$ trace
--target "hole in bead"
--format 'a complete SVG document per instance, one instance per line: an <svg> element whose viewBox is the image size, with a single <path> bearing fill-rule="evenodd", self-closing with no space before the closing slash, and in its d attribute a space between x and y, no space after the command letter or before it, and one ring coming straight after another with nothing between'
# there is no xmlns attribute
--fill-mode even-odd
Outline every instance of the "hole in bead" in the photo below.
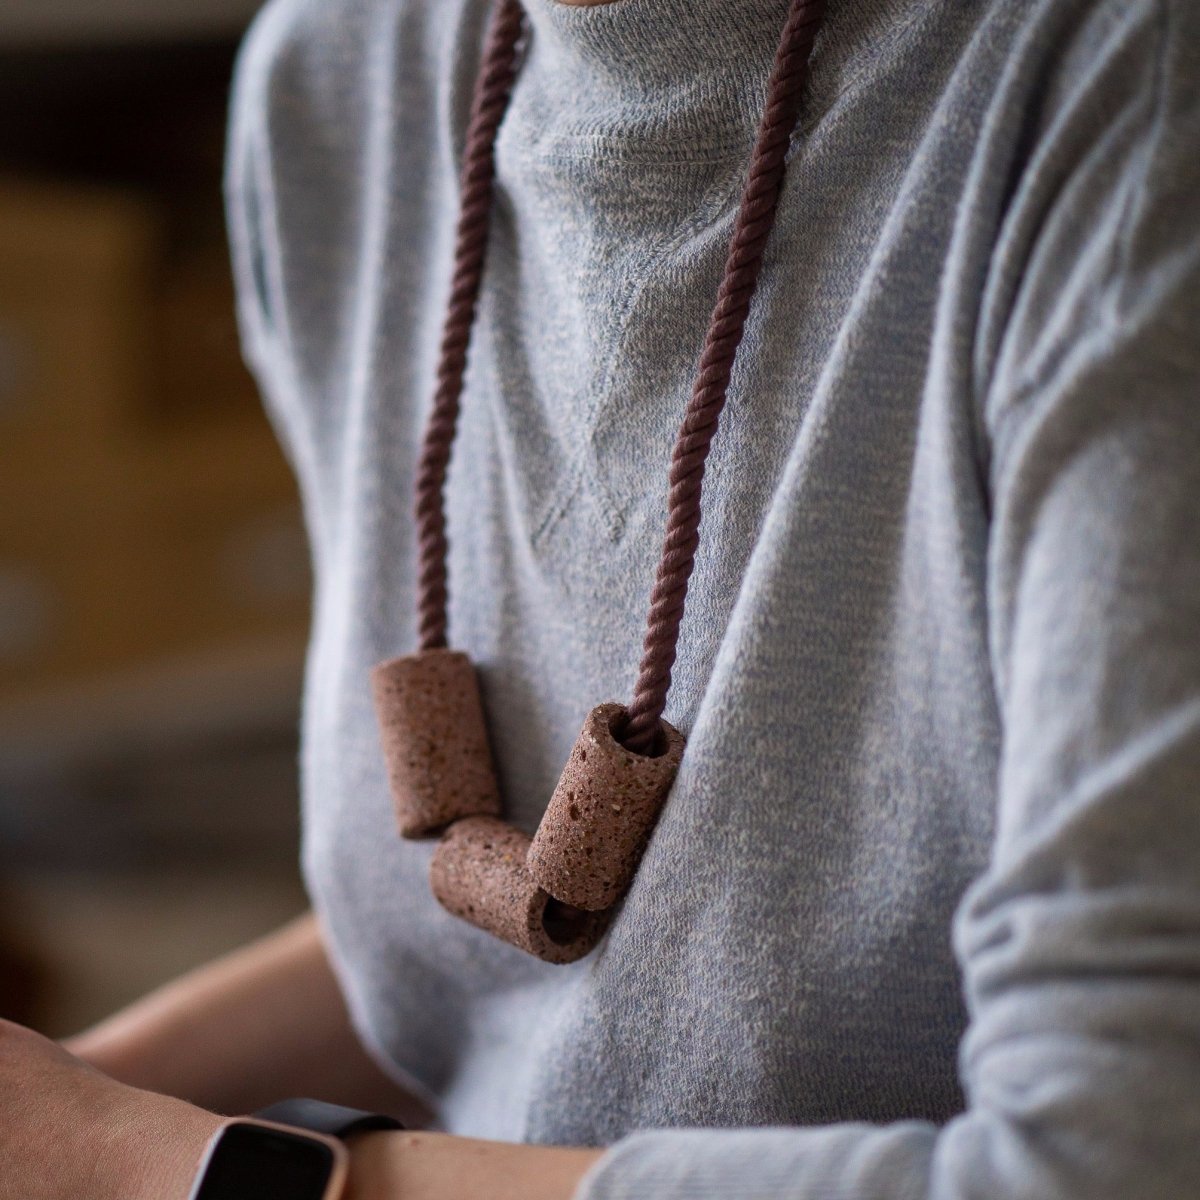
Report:
<svg viewBox="0 0 1200 1200"><path fill-rule="evenodd" d="M549 940L558 945L566 945L572 943L585 932L592 915L587 912L563 903L551 897L547 901L542 916L543 928Z"/></svg>
<svg viewBox="0 0 1200 1200"><path fill-rule="evenodd" d="M630 721L627 708L622 707L609 716L609 731L616 743L629 753L639 758L655 759L664 755L668 748L668 739L661 720L657 728L653 741L648 751L644 753L629 748L624 741L624 734Z"/></svg>

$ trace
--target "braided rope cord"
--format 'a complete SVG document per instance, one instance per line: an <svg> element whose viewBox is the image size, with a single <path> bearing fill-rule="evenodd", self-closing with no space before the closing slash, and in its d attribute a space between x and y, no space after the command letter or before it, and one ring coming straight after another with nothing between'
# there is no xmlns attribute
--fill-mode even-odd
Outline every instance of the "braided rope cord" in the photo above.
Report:
<svg viewBox="0 0 1200 1200"><path fill-rule="evenodd" d="M823 16L825 0L792 0L769 80L764 107L716 301L689 404L675 444L669 476L668 519L643 644L643 654L622 741L633 753L653 753L670 684L689 582L698 549L703 471L717 429L778 203L790 140L799 114L810 54ZM468 347L482 277L494 176L494 141L514 83L523 15L519 0L499 0L488 35L467 134L452 287L443 333L433 408L427 426L418 472L416 513L419 545L418 612L421 650L446 646L447 612L447 550L444 502L445 481L459 410Z"/></svg>
<svg viewBox="0 0 1200 1200"><path fill-rule="evenodd" d="M448 598L448 551L444 493L448 466L458 418L469 342L476 312L484 264L495 171L494 150L496 133L506 110L516 74L518 44L523 26L523 11L518 0L498 0L488 31L479 75L475 87L460 179L461 195L450 296L441 341L433 403L426 427L417 473L415 510L419 551L418 582L418 633L421 650L446 647Z"/></svg>
<svg viewBox="0 0 1200 1200"><path fill-rule="evenodd" d="M760 271L765 246L775 218L790 141L799 113L811 50L823 16L824 0L792 0L767 89L767 96L717 298L689 404L675 445L669 476L668 521L648 618L641 662L622 742L629 750L644 754L653 753L671 680L688 587L699 542L702 485L705 465L725 403L734 361L742 336Z"/></svg>

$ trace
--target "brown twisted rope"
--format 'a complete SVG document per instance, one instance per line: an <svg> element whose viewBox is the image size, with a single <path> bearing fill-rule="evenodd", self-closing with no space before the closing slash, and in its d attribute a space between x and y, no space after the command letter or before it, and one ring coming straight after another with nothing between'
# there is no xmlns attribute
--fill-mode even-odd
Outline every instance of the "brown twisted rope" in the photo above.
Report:
<svg viewBox="0 0 1200 1200"><path fill-rule="evenodd" d="M716 302L689 405L676 442L669 475L668 522L648 619L641 664L622 740L627 749L645 754L653 751L671 680L688 586L699 542L702 485L705 464L725 402L736 352L741 341L783 181L786 154L799 112L809 57L824 12L824 0L793 0L773 65L764 108Z"/></svg>
<svg viewBox="0 0 1200 1200"><path fill-rule="evenodd" d="M444 493L447 470L458 418L469 340L474 321L483 269L494 180L494 147L496 134L508 103L517 68L517 46L522 29L523 11L518 0L499 0L489 27L479 76L476 82L460 180L461 196L450 297L443 329L432 409L427 423L417 474L415 511L419 546L418 589L418 635L422 651L446 646L448 596L447 585L447 546Z"/></svg>
<svg viewBox="0 0 1200 1200"><path fill-rule="evenodd" d="M823 16L825 0L792 0L769 80L767 94L719 290L689 404L675 446L669 476L668 521L648 619L641 664L622 740L631 751L652 753L671 680L688 586L698 546L704 466L717 428L778 202L789 144L798 115L812 47ZM446 321L433 413L428 424L419 475L417 516L420 542L419 613L422 650L446 645L446 544L443 499L446 470L457 417L468 343L481 278L494 170L493 143L515 76L522 13L517 0L499 0L488 41L468 134L452 296Z"/></svg>

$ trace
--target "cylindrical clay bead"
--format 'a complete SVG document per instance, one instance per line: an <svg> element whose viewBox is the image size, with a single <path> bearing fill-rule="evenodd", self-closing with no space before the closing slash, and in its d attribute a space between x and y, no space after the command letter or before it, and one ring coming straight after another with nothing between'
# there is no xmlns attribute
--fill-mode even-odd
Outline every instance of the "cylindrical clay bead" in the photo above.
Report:
<svg viewBox="0 0 1200 1200"><path fill-rule="evenodd" d="M372 670L372 684L391 790L401 836L412 839L434 836L452 822L469 815L500 815L501 801L492 763L476 673L466 654L438 648L382 662Z"/></svg>
<svg viewBox="0 0 1200 1200"><path fill-rule="evenodd" d="M607 926L608 914L565 911L532 880L525 865L530 837L492 817L472 817L454 823L440 839L431 864L430 879L435 898L452 914L537 957L552 963L568 963L583 957L595 946Z"/></svg>
<svg viewBox="0 0 1200 1200"><path fill-rule="evenodd" d="M633 879L647 840L676 775L684 747L684 736L663 720L660 751L655 757L639 755L624 748L613 734L627 713L622 704L608 703L594 708L587 718L532 842L528 859L530 874L545 891L564 903L591 911L607 909L619 900Z"/></svg>

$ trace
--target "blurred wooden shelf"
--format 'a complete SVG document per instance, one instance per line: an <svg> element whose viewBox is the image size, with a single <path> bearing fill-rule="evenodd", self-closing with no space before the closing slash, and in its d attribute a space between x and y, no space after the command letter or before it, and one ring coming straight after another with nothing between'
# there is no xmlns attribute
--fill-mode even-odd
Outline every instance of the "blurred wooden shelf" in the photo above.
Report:
<svg viewBox="0 0 1200 1200"><path fill-rule="evenodd" d="M305 637L292 633L241 643L214 647L104 675L29 692L0 703L0 776L10 780L150 751L161 753L164 747L193 745L256 731L295 729L298 721L305 646Z"/></svg>
<svg viewBox="0 0 1200 1200"><path fill-rule="evenodd" d="M237 42L262 0L0 0L0 423L0 916L0 1016L19 1016L51 1034L68 1033L186 968L272 928L305 906L298 876L298 724L311 585L296 489L239 356L220 200L228 89Z"/></svg>
<svg viewBox="0 0 1200 1200"><path fill-rule="evenodd" d="M233 644L301 630L307 625L310 589L308 553L295 484L240 357L226 253L220 244L197 245L184 254L164 256L160 234L167 210L139 191L0 179L0 708L47 687L64 688L72 679L111 674L206 646Z"/></svg>

